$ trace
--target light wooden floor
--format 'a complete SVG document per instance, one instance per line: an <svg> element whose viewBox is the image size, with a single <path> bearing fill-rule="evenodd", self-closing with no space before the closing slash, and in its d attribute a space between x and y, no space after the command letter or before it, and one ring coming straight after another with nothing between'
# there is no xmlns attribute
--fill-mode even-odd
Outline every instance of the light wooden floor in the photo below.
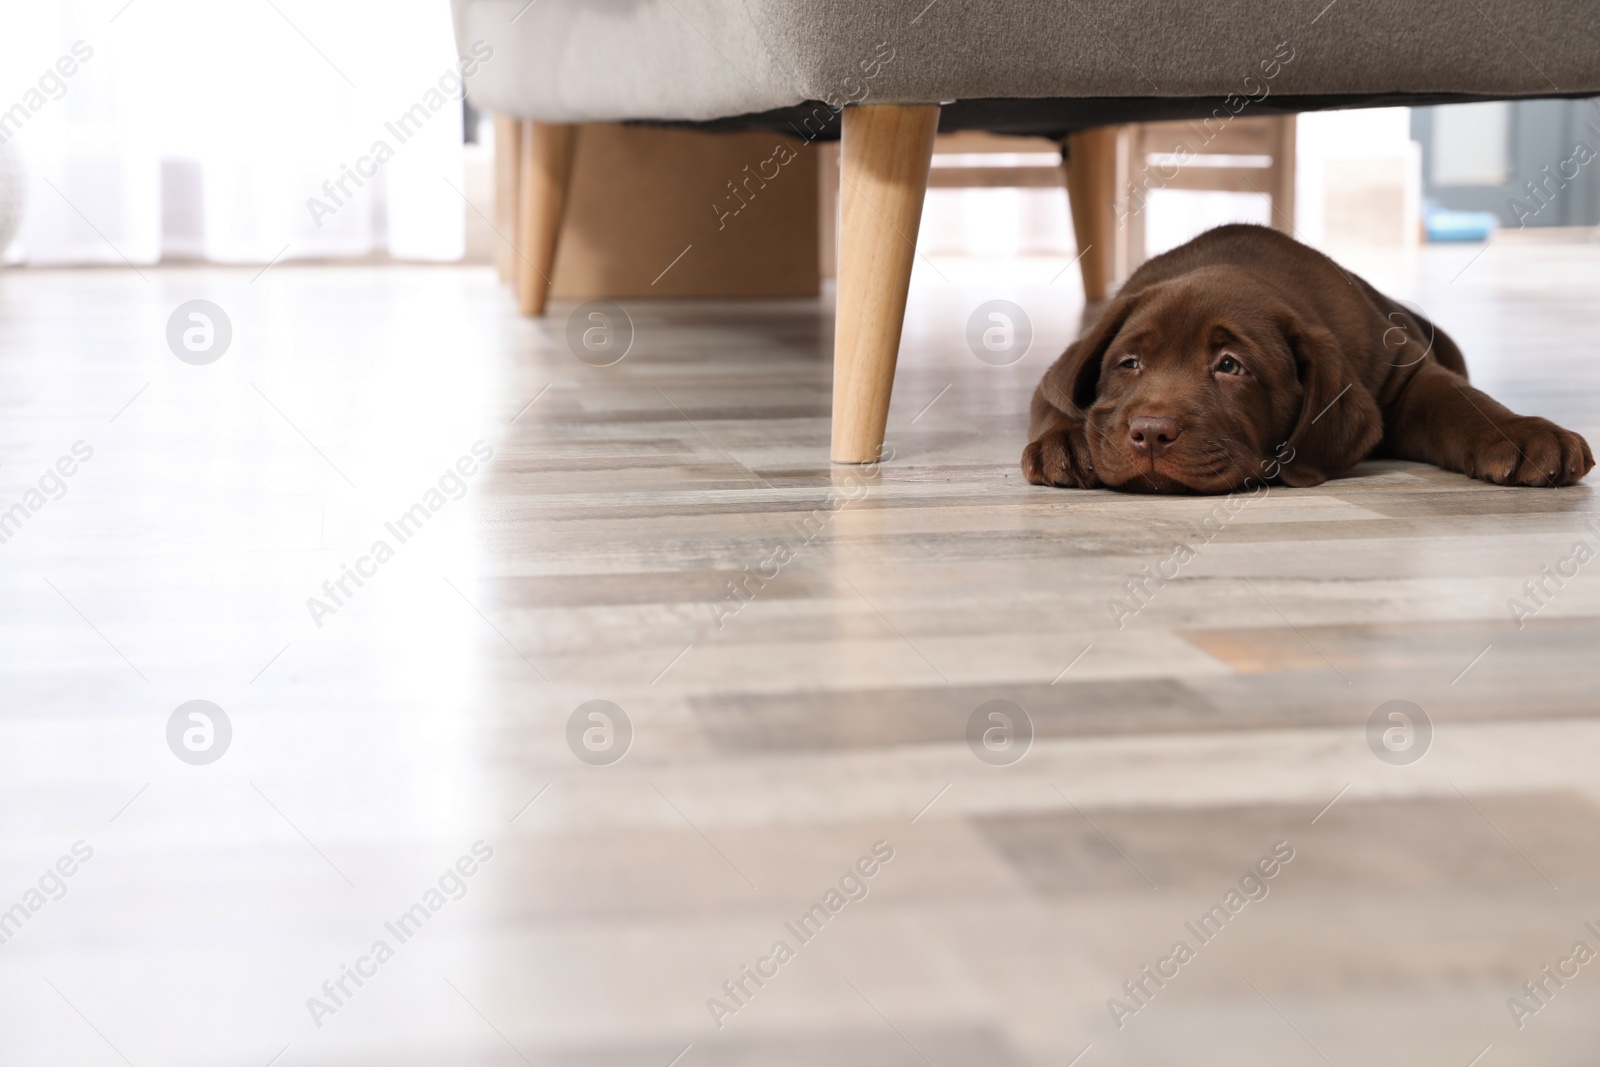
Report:
<svg viewBox="0 0 1600 1067"><path fill-rule="evenodd" d="M0 1064L156 1067L968 1065L1592 1065L1600 1036L1600 962L1584 968L1517 1029L1506 1001L1600 930L1600 563L1589 563L1520 631L1506 604L1581 541L1600 545L1594 490L1503 490L1412 464L1369 463L1348 479L1250 501L1203 547L1192 531L1218 503L1027 487L1017 471L1027 394L1080 323L1075 274L1006 288L949 285L919 266L889 436L896 457L872 475L827 467L828 314L814 303L633 305L634 347L615 367L586 367L566 347L567 305L529 324L485 270L276 268L0 274L0 512L80 440L94 453L0 550L0 905L25 912L0 954ZM1600 438L1600 247L1492 247L1380 262L1373 280L1423 307L1458 338L1478 379L1501 400ZM985 366L962 339L970 310L998 296L1028 309L1035 346L1014 368ZM209 367L174 359L163 335L174 307L213 299L232 319L232 348ZM1432 750L1410 766L1381 762L1367 746L1368 716L1388 700L1412 700L1432 718ZM982 763L964 740L973 710L995 699L1026 708L1038 737L1019 763ZM230 716L232 745L210 766L181 763L164 737L175 707L212 700ZM592 699L624 708L634 736L621 762L590 766L567 746L568 717ZM1296 857L1206 946L1186 930L1279 841ZM894 856L806 945L786 929L880 841ZM481 440L494 457L404 545L386 529ZM405 944L387 929L481 839L493 853ZM1197 558L1118 630L1105 604L1185 539ZM1182 938L1198 951L1119 1031L1106 1004ZM782 939L797 952L718 1029L706 1004ZM383 538L396 552L319 627L305 604ZM382 939L395 953L317 1025L307 1002ZM78 841L91 850L55 901L26 894ZM746 568L772 577L733 615L723 597Z"/></svg>

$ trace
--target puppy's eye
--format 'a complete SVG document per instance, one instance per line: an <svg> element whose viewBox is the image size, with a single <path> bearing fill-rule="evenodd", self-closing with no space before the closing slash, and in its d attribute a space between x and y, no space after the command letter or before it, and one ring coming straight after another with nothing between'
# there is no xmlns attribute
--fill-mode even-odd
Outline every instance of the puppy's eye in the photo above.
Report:
<svg viewBox="0 0 1600 1067"><path fill-rule="evenodd" d="M1135 356L1129 356L1124 358L1119 362L1118 367L1126 369L1139 369L1139 359Z"/></svg>
<svg viewBox="0 0 1600 1067"><path fill-rule="evenodd" d="M1218 363L1216 369L1218 373L1237 375L1244 373L1244 366L1236 359L1230 355L1225 355Z"/></svg>

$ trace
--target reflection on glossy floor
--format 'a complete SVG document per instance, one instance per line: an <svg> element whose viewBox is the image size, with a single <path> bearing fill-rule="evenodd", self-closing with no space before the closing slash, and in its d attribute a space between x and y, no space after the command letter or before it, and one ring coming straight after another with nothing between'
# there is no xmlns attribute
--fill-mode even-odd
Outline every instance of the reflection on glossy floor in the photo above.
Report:
<svg viewBox="0 0 1600 1067"><path fill-rule="evenodd" d="M1278 490L1239 509L1205 545L1194 531L1217 502L1033 489L1017 473L1028 391L1079 324L1074 280L989 289L918 277L889 435L896 457L873 474L827 468L827 314L814 303L634 305L632 351L612 367L585 366L566 347L567 306L528 324L483 270L275 269L7 273L0 281L0 510L41 497L0 550L0 1021L0 1063L22 1065L719 1065L1591 1065L1600 1030L1600 966L1575 961L1575 943L1600 950L1600 723L1595 720L1600 581L1585 564L1519 629L1506 602L1600 536L1593 490L1503 490L1416 465L1377 462L1316 490ZM1373 277L1450 328L1493 395L1600 439L1600 247L1493 248L1453 281L1475 249L1438 249ZM1015 367L987 367L965 349L966 315L996 296L1027 308L1036 341ZM191 366L167 348L168 317L189 299L214 300L233 325L223 358ZM1368 745L1368 717L1395 699L1423 708L1433 732L1420 762L1383 762ZM1198 555L1118 629L1106 602L1182 540ZM214 763L181 761L189 719L168 720L191 699L223 708L232 736ZM1035 737L1021 760L1022 721L987 718L994 700L1025 708ZM622 708L607 721L572 716L596 699Z"/></svg>

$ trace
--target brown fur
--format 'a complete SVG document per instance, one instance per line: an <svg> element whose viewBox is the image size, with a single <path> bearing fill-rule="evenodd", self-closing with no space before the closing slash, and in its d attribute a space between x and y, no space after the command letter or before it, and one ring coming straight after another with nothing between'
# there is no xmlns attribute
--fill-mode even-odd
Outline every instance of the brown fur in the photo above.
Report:
<svg viewBox="0 0 1600 1067"><path fill-rule="evenodd" d="M1033 484L1086 488L1105 486L1133 491L1222 493L1269 481L1302 488L1339 476L1370 455L1417 460L1504 485L1563 486L1577 483L1594 465L1585 439L1542 418L1516 415L1467 383L1467 367L1456 344L1426 319L1384 296L1319 253L1273 230L1233 224L1213 230L1141 266L1085 334L1049 368L1036 392L1022 470Z"/></svg>

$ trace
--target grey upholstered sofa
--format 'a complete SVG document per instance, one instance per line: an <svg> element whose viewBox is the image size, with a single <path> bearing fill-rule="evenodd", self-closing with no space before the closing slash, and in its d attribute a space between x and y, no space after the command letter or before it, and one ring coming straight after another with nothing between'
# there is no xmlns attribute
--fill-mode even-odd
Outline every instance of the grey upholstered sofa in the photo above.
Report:
<svg viewBox="0 0 1600 1067"><path fill-rule="evenodd" d="M842 136L843 175L835 357L833 458L843 463L875 460L881 447L934 132L970 128L1058 137L1111 123L1479 99L1600 94L1600 11L1593 0L1003 0L454 0L455 31L463 55L478 41L495 50L469 84L476 106L525 121L521 253L547 276L571 150L571 124L635 120L774 127L808 138ZM543 297L525 286L524 310L541 310Z"/></svg>

